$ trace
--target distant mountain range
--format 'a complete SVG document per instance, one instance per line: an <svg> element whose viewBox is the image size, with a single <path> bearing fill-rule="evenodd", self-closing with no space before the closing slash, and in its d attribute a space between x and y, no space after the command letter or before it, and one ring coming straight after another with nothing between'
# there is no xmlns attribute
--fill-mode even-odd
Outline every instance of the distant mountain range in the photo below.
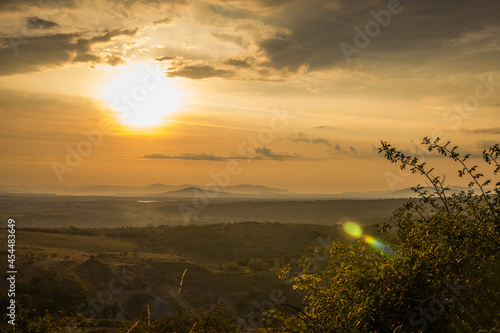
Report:
<svg viewBox="0 0 500 333"><path fill-rule="evenodd" d="M0 194L5 195L65 195L88 196L111 196L134 197L153 197L173 199L181 199L192 198L202 195L212 198L254 199L307 200L350 199L377 199L400 198L408 198L418 196L409 188L396 190L361 192L346 192L338 194L304 194L291 192L285 189L274 188L260 185L243 184L227 186L222 188L205 188L201 186L189 184L177 185L167 185L158 183L145 186L105 185L95 185L75 187L51 186L0 186ZM465 187L454 186L450 188L449 194L469 190ZM431 191L431 187L426 189Z"/></svg>

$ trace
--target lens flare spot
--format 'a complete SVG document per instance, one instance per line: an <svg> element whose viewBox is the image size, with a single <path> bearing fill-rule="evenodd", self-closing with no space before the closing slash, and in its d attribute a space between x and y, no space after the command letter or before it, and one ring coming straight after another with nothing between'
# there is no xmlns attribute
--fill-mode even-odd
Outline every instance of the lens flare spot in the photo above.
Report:
<svg viewBox="0 0 500 333"><path fill-rule="evenodd" d="M363 240L373 248L379 251L383 254L392 257L395 253L394 249L390 246L379 240L371 236L365 236L364 235Z"/></svg>
<svg viewBox="0 0 500 333"><path fill-rule="evenodd" d="M358 238L362 236L362 228L357 224L353 222L347 222L343 224L343 228L345 232L351 236Z"/></svg>

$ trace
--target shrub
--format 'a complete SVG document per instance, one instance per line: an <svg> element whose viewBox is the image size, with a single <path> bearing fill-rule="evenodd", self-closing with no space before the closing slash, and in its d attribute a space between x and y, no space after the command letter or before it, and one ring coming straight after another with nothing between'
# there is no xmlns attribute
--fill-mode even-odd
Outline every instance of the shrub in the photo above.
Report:
<svg viewBox="0 0 500 333"><path fill-rule="evenodd" d="M222 265L223 270L227 272L235 272L240 270L240 266L235 262L230 262Z"/></svg>
<svg viewBox="0 0 500 333"><path fill-rule="evenodd" d="M317 272L309 272L307 255L303 258L300 271L295 271L289 266L281 272L281 277L290 281L302 297L305 306L297 311L294 320L287 322L291 329L301 327L303 331L322 332L451 332L459 331L468 332L494 329L500 315L500 290L498 252L500 248L500 199L500 182L495 185L494 192L489 192L485 189L492 181L483 179L483 174L477 172L477 166L469 167L467 163L468 155L462 156L448 143L441 145L439 139L433 142L425 138L423 143L429 151L436 151L445 157L449 157L460 165L459 176L471 178L469 186L477 190L448 195L449 190L442 178L433 175L433 169L429 169L415 157L408 156L383 142L380 149L388 160L425 177L432 187L431 191L419 185L413 189L420 197L410 200L394 213L390 221L379 226L379 238L360 237L355 243L347 245L334 241L331 248L320 251L329 255L327 267ZM483 152L483 158L486 163L493 166L493 176L497 175L500 169L497 160L500 150L497 145Z"/></svg>
<svg viewBox="0 0 500 333"><path fill-rule="evenodd" d="M250 260L249 258L248 266L251 270L256 271L262 271L266 270L269 266L264 263L260 258L251 258Z"/></svg>

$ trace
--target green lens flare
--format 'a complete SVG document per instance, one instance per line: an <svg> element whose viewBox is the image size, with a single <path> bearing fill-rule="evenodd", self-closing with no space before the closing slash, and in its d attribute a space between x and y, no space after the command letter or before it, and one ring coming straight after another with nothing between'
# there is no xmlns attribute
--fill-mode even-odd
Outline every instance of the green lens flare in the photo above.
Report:
<svg viewBox="0 0 500 333"><path fill-rule="evenodd" d="M374 249L386 256L391 258L396 256L396 252L391 245L387 244L380 240L369 235L363 236L363 232L361 226L353 222L345 222L343 226L344 231L351 236L357 238L361 238Z"/></svg>
<svg viewBox="0 0 500 333"><path fill-rule="evenodd" d="M361 227L357 224L353 222L347 222L343 224L343 228L345 232L351 236L358 238L361 237L362 233L362 231Z"/></svg>

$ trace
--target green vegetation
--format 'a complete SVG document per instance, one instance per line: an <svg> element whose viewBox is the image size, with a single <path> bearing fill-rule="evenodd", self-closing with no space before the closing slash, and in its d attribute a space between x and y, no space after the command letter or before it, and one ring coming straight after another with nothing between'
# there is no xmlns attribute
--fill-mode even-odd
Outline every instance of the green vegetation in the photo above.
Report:
<svg viewBox="0 0 500 333"><path fill-rule="evenodd" d="M474 167L467 167L468 156L461 157L455 148L425 139L423 143L431 151L436 151L460 164L459 175L471 177L470 187L476 186L477 196L473 191L447 196L447 188L440 177L433 175L433 169L429 169L415 157L408 156L385 143L380 150L388 160L425 177L434 188L434 193L429 193L419 186L414 189L420 195L419 199L411 200L395 212L391 221L380 226L380 239L378 244L388 244L375 251L365 237L347 246L334 241L332 248L322 251L329 256L328 265L320 272L309 274L306 261L302 266L303 270L297 273L292 272L290 267L281 272L282 277L291 281L295 289L302 295L305 305L295 316L284 316L278 312L270 313L268 321L291 331L314 332L495 332L500 328L500 267L498 252L500 248L500 182L491 193L484 188L491 183ZM499 147L495 146L483 153L484 160L494 167L493 174L497 175L499 168L497 159L500 153Z"/></svg>
<svg viewBox="0 0 500 333"><path fill-rule="evenodd" d="M426 139L422 142L430 152L435 151L459 164L459 177L470 177L470 191L450 194L443 180L416 157L408 156L384 142L380 149L389 161L426 178L433 190L418 186L413 189L419 196L400 207L387 222L371 227L354 222L332 226L246 222L242 223L165 227L84 229L21 230L18 235L25 247L20 253L24 274L18 285L20 296L16 332L64 332L66 327L79 328L86 332L327 332L500 332L500 182L488 191L492 183L474 166L468 167L469 156L460 156L456 147ZM500 149L497 145L483 152L483 159L495 178L500 171L499 161ZM99 302L108 290L112 298L93 308L86 303L90 297ZM2 323L3 332L12 328ZM7 305L5 297L0 305Z"/></svg>
<svg viewBox="0 0 500 333"><path fill-rule="evenodd" d="M189 318L187 333L202 315L208 316L213 307L205 305L212 304L230 307L234 326L235 313L245 317L256 309L252 302L265 302L271 290L281 283L276 274L276 269L288 263L297 261L306 249L326 242L326 236L341 237L342 233L340 226L329 226L244 222L238 223L198 226L194 225L166 227L86 229L76 228L50 229L20 228L17 233L18 242L17 262L23 275L18 275L17 295L30 295L30 302L20 302L20 307L27 310L19 314L30 312L32 320L41 321L54 320L56 326L66 317L79 311L92 321L82 323L88 332L105 328L113 331L124 325L133 324L142 317L149 304L151 308L151 322L175 322L177 318ZM123 287L115 280L110 289L109 284L116 272L131 277ZM8 290L5 280L0 282L2 290ZM181 292L179 293L180 281L186 269ZM95 308L88 304L88 299L94 300ZM50 317L45 315L44 309L50 310ZM119 289L109 296L108 290ZM289 291L288 286L282 286L283 291ZM197 327L201 330L204 326L198 323Z"/></svg>
<svg viewBox="0 0 500 333"><path fill-rule="evenodd" d="M126 227L100 230L102 234L112 238L135 243L139 252L174 254L180 255L200 263L209 264L222 264L230 262L238 262L240 266L247 266L251 258L260 258L267 266L273 267L275 258L280 258L286 255L299 258L307 247L317 245L316 237L323 235L338 238L342 233L340 225L328 226L269 223L243 222L232 224L191 225L186 226L139 228ZM243 265L241 259L248 261Z"/></svg>

